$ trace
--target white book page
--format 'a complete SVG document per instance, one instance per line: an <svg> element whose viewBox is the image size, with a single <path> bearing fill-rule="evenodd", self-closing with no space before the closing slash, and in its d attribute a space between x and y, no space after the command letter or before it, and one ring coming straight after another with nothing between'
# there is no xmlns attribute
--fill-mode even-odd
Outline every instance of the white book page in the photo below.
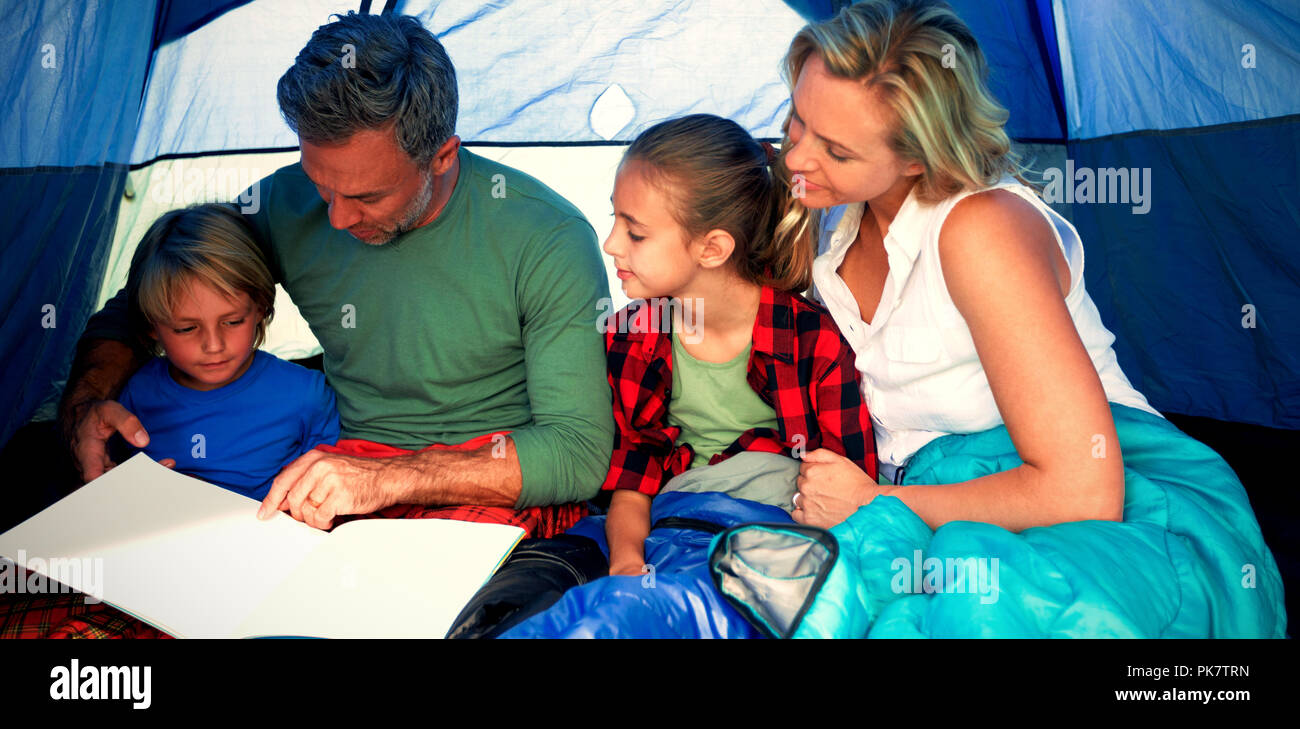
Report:
<svg viewBox="0 0 1300 729"><path fill-rule="evenodd" d="M30 568L34 557L39 571L58 580L52 558L91 560L80 576L64 581L85 593L100 592L104 600L178 637L232 637L237 625L326 538L327 534L280 513L265 522L255 518L260 502L165 468L140 453L0 537L0 554Z"/></svg>
<svg viewBox="0 0 1300 729"><path fill-rule="evenodd" d="M335 529L320 547L305 560L240 627L237 634L248 637L297 636L329 638L443 638L456 617L524 535L522 528L438 519L367 519L350 522Z"/></svg>

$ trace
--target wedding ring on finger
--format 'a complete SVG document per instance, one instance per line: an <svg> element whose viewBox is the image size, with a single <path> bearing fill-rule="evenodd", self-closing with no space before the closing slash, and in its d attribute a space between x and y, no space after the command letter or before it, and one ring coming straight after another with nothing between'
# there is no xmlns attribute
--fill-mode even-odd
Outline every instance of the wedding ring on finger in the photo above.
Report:
<svg viewBox="0 0 1300 729"><path fill-rule="evenodd" d="M795 510L799 510L801 508L799 504L799 496L801 496L801 492L796 492L792 497L792 505Z"/></svg>

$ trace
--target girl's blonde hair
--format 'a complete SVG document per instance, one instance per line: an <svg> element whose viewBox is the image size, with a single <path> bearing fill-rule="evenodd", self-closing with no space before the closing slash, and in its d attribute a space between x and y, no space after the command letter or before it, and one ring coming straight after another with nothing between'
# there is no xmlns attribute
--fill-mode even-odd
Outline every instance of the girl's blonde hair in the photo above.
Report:
<svg viewBox="0 0 1300 729"><path fill-rule="evenodd" d="M875 92L896 119L889 145L904 161L920 163L924 168L913 191L924 202L936 202L961 191L985 187L1010 174L1024 182L1024 171L1003 128L1009 116L986 87L987 64L971 31L946 3L930 0L867 0L848 6L832 19L806 26L793 39L784 61L783 76L792 93L804 65L815 51L833 76L858 81ZM820 211L810 210L790 193L791 175L782 155L773 169L785 190L776 238L800 241L796 246L816 248L812 237L820 224ZM788 115L781 150L790 150Z"/></svg>
<svg viewBox="0 0 1300 729"><path fill-rule="evenodd" d="M172 313L193 282L201 282L232 299L243 291L265 314L258 323L254 346L259 348L265 339L266 328L273 316L275 282L267 267L264 256L244 218L232 204L201 204L165 213L149 227L133 255L126 288L133 329L143 344L156 353L160 353L157 343L148 336L155 325L170 321Z"/></svg>
<svg viewBox="0 0 1300 729"><path fill-rule="evenodd" d="M626 152L620 166L635 159L648 165L651 184L656 184L668 198L674 219L692 239L716 229L727 231L736 243L729 262L743 279L782 290L801 291L810 284L811 256L800 257L792 248L779 247L771 234L782 195L769 170L769 151L735 122L711 114L696 114L658 123L637 136Z"/></svg>

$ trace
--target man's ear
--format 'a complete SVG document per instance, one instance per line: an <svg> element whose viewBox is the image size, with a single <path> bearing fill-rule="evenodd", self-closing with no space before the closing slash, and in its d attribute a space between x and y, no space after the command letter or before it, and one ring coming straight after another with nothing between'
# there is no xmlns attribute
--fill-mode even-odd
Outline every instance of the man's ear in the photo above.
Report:
<svg viewBox="0 0 1300 729"><path fill-rule="evenodd" d="M450 171L456 160L461 141L459 137L453 133L438 150L430 163L430 168L435 175L442 175Z"/></svg>
<svg viewBox="0 0 1300 729"><path fill-rule="evenodd" d="M735 249L735 242L730 233L720 229L715 229L707 233L701 240L697 260L702 267L709 269L718 268L729 260Z"/></svg>

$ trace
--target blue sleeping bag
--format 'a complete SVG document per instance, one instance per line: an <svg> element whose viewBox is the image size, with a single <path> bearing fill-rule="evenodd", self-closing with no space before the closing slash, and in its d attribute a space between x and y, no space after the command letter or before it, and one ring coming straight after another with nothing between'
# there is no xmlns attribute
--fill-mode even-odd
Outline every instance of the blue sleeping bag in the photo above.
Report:
<svg viewBox="0 0 1300 729"><path fill-rule="evenodd" d="M984 523L954 522L932 531L896 497L878 498L830 531L839 554L816 565L804 564L800 575L809 587L800 595L785 595L801 608L775 617L764 605L774 600L764 587L777 574L748 573L720 584L752 615L770 617L769 633L799 637L1285 637L1286 619L1281 579L1238 478L1220 456L1160 417L1123 406L1111 405L1126 468L1124 522L1085 521L1028 529L1018 534ZM944 437L927 445L909 462L904 484L956 483L1021 464L1004 426L980 434ZM743 541L742 535L719 535L718 556ZM761 532L748 540L762 547ZM736 558L753 560L742 548Z"/></svg>
<svg viewBox="0 0 1300 729"><path fill-rule="evenodd" d="M645 543L646 563L655 569L641 576L609 576L569 590L555 605L504 633L501 638L612 637L643 638L671 637L744 638L763 637L713 586L708 567L709 548L714 535L709 526L727 527L756 522L793 522L783 509L717 493L663 492L651 502L651 523L655 525ZM604 515L585 518L567 532L596 540L608 557Z"/></svg>
<svg viewBox="0 0 1300 729"><path fill-rule="evenodd" d="M647 559L657 564L652 588L636 577L605 578L568 592L558 604L511 630L508 637L748 637L756 635L807 637L1285 637L1286 620L1281 579L1239 480L1221 457L1159 416L1112 404L1126 472L1125 520L1075 522L1014 532L984 523L953 522L933 531L897 498L881 496L829 531L793 525L783 511L715 494L663 494L652 503L653 519L677 512L732 527L709 541L706 531L656 530L647 541ZM905 485L957 483L1021 464L1004 426L978 434L944 436L921 449L907 465ZM768 524L745 527L745 520Z"/></svg>

